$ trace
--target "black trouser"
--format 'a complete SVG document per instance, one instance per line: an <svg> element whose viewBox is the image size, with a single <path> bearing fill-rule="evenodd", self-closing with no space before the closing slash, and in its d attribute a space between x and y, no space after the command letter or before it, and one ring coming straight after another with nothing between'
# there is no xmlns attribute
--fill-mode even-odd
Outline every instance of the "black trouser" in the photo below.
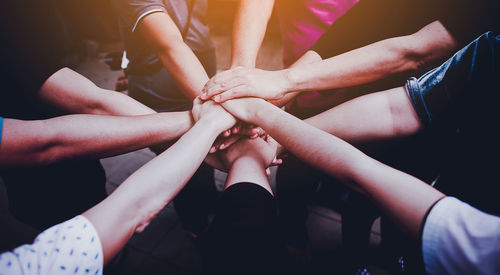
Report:
<svg viewBox="0 0 500 275"><path fill-rule="evenodd" d="M292 264L286 260L286 254L283 246L279 240L277 225L277 210L274 197L265 189L255 184L242 182L234 185L224 191L218 205L215 218L208 232L200 237L200 243L204 265L205 274L281 274L293 272Z"/></svg>
<svg viewBox="0 0 500 275"><path fill-rule="evenodd" d="M368 248L371 225L378 214L377 209L362 195L346 187L338 181L308 165L291 155L284 162L279 168L277 177L280 229L281 236L286 243L300 247L307 236L306 224L307 214L307 204L316 203L338 211L342 214L342 241L347 253L355 255L357 260L363 261Z"/></svg>
<svg viewBox="0 0 500 275"><path fill-rule="evenodd" d="M292 155L285 159L283 164L279 167L277 177L277 194L279 210L280 232L286 243L293 245L300 245L307 237L306 225L307 211L306 204L315 203L336 210L342 215L342 241L346 256L349 261L343 263L355 266L361 263L366 263L371 227L375 218L379 217L379 210L367 198L355 191L348 188L328 175L308 165ZM427 144L427 136L420 136L398 141L391 140L389 144L372 144L361 149L385 163L416 176L429 183L437 172L429 167L436 167L431 161L422 162L428 152L433 150L431 146L426 145L426 150L414 144ZM402 243L399 237L405 235L389 233L384 235L384 241L391 239L390 244L384 247L399 249L403 247L392 244ZM395 255L401 252L393 251Z"/></svg>

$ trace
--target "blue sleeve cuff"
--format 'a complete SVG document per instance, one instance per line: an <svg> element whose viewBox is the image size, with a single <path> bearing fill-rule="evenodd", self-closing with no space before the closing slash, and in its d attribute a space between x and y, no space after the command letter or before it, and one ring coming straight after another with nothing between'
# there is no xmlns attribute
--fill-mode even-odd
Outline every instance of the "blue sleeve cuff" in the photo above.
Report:
<svg viewBox="0 0 500 275"><path fill-rule="evenodd" d="M2 140L3 126L3 117L0 117L0 145Z"/></svg>

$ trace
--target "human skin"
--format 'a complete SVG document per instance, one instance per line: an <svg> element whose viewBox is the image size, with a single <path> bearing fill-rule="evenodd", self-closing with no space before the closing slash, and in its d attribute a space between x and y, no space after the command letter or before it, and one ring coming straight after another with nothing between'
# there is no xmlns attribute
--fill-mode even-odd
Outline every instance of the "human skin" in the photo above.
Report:
<svg viewBox="0 0 500 275"><path fill-rule="evenodd" d="M335 136L316 128L285 112L268 102L261 99L251 98L229 100L222 105L237 118L261 127L278 142L303 161L337 179L368 197L411 237L418 241L421 237L421 232L426 215L433 205L445 195L414 177L383 164L369 157L351 145Z"/></svg>

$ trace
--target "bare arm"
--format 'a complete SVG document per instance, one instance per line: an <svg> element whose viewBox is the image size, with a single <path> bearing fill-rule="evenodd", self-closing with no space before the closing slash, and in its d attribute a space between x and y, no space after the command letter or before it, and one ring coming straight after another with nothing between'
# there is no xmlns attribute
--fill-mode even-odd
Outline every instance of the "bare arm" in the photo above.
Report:
<svg viewBox="0 0 500 275"><path fill-rule="evenodd" d="M226 151L219 153L219 155L225 165L230 168L225 187L225 189L237 183L244 182L250 182L260 186L267 190L272 194L273 193L270 187L266 171L276 155L277 145L276 141L270 138L266 139L260 138L255 139L242 139L232 146Z"/></svg>
<svg viewBox="0 0 500 275"><path fill-rule="evenodd" d="M54 107L70 114L88 114L111 115L119 115L123 116L132 115L143 115L156 113L155 111L135 100L121 93L99 88L92 82L83 76L75 72L68 68L63 68L52 75L42 86L37 94L40 101L51 107Z"/></svg>
<svg viewBox="0 0 500 275"><path fill-rule="evenodd" d="M235 119L219 107L213 111L202 111L202 118L183 136L171 147L130 176L124 183L104 201L83 214L91 221L98 233L103 247L104 259L105 264L111 260L125 244L134 232L142 232L156 215L172 200L194 173L204 159L216 137L223 131L229 128L235 123Z"/></svg>
<svg viewBox="0 0 500 275"><path fill-rule="evenodd" d="M451 35L439 21L434 21L414 34L384 40L317 62L307 62L279 71L266 71L254 69L240 69L231 73L230 76L209 81L204 89L207 94L203 96L204 99L211 98L217 95L221 97L219 102L238 97L252 96L276 100L281 98L290 93L297 93L305 91L330 89L353 86L378 80L393 74L417 69L422 66L450 55L457 49L458 45ZM314 54L310 50L306 55Z"/></svg>
<svg viewBox="0 0 500 275"><path fill-rule="evenodd" d="M283 111L271 104L259 99L240 99L226 102L223 106L240 119L260 126L281 144L302 160L340 180L345 184L368 196L412 237L419 239L425 216L434 203L445 195L417 179L411 176L387 166L367 156L357 149L340 139L316 128Z"/></svg>
<svg viewBox="0 0 500 275"><path fill-rule="evenodd" d="M413 135L423 129L423 124L418 117L404 88L400 87L389 90L366 95L351 100L315 116L304 120L308 124L334 135L351 143L358 143L402 137Z"/></svg>
<svg viewBox="0 0 500 275"><path fill-rule="evenodd" d="M411 35L392 38L380 41L316 63L291 69L287 72L291 91L304 91L318 89L320 90L352 86L374 81L393 74L417 69L424 65L445 57L455 52L458 46L457 42L439 21L434 21L417 32Z"/></svg>
<svg viewBox="0 0 500 275"><path fill-rule="evenodd" d="M424 126L418 117L403 87L383 91L366 95L353 99L324 112L303 121L317 128L334 135L350 143L359 144L369 142L396 138L410 136L420 132ZM231 141L224 141L223 147L228 147Z"/></svg>
<svg viewBox="0 0 500 275"><path fill-rule="evenodd" d="M277 106L283 106L299 94L299 92L291 92L285 93L289 88L289 81L283 71L266 71L260 69L238 67L218 74L208 81L205 85L200 96L203 100L207 100L211 98L215 101L221 103L232 98L236 98L248 96L260 97L267 99ZM299 67L316 62L321 61L321 57L316 52L308 51L300 58L289 67L292 68ZM260 90L249 90L254 86ZM260 83L254 82L259 81Z"/></svg>
<svg viewBox="0 0 500 275"><path fill-rule="evenodd" d="M141 116L121 117L90 115L71 115L37 121L24 121L12 119L4 119L2 138L0 146L0 166L37 165L51 163L64 159L78 157L99 158L127 152L168 141L177 138L187 131L193 123L189 112L173 112Z"/></svg>
<svg viewBox="0 0 500 275"><path fill-rule="evenodd" d="M234 24L233 31L232 45L231 68L240 66L247 67L255 67L257 55L263 40L269 20L273 11L274 0L241 0L237 12Z"/></svg>
<svg viewBox="0 0 500 275"><path fill-rule="evenodd" d="M208 77L202 65L190 48L184 42L181 34L179 30L168 14L161 12L157 12L148 15L142 19L139 23L136 31L145 39L145 42L150 44L154 49L166 69L173 77L180 88L189 99L193 99L198 96L205 83L208 81Z"/></svg>

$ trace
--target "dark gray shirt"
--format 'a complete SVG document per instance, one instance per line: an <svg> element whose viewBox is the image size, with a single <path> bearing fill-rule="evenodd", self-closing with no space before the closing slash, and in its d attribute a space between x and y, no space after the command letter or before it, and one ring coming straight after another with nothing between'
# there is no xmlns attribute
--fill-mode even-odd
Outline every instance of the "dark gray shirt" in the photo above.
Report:
<svg viewBox="0 0 500 275"><path fill-rule="evenodd" d="M129 65L129 69L131 73L143 71L151 71L151 68L160 67L160 61L153 50L135 30L142 19L149 14L156 12L163 12L168 14L175 23L181 33L185 33L184 41L194 52L200 52L212 49L213 45L210 39L209 27L204 23L207 10L207 0L113 0L119 19L120 32L127 52L127 56L130 61ZM189 8L192 4L191 19L188 27Z"/></svg>

